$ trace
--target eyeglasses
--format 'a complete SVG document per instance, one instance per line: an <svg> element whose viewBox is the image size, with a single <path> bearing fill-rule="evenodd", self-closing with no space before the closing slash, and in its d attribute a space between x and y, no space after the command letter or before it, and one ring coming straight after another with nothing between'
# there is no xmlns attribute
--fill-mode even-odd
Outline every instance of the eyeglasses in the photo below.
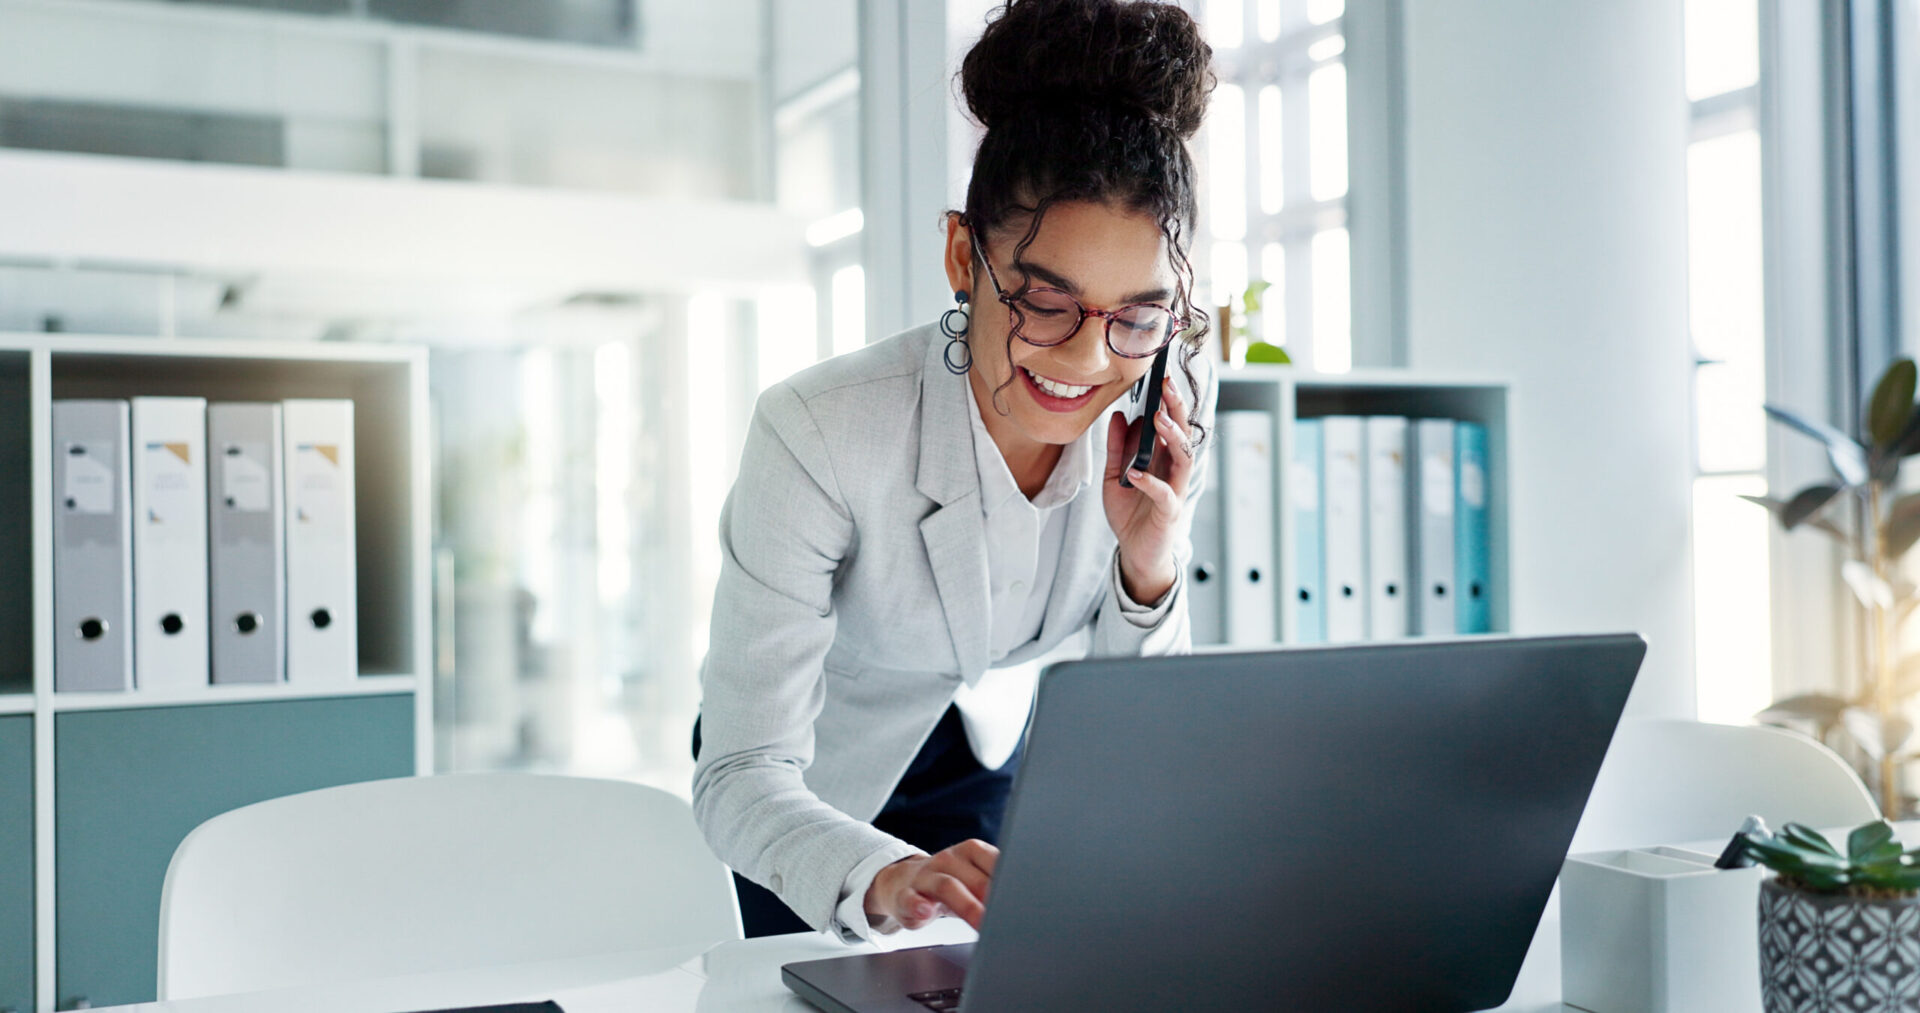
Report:
<svg viewBox="0 0 1920 1013"><path fill-rule="evenodd" d="M1133 303L1111 311L1088 308L1067 292L1051 287L1029 288L1019 295L1008 295L1001 286L977 236L971 236L973 249L985 267L998 298L1020 317L1014 333L1032 346L1049 347L1063 343L1076 334L1089 316L1105 318L1107 346L1115 355L1126 358L1147 358L1159 353L1188 322L1167 307L1156 303Z"/></svg>

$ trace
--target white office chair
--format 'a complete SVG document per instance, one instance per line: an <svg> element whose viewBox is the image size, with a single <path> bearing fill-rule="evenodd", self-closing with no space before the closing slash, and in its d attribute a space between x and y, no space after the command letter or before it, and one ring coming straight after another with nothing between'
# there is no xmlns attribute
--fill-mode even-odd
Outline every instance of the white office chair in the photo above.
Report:
<svg viewBox="0 0 1920 1013"><path fill-rule="evenodd" d="M688 803L664 791L627 782L543 775L488 773L404 778L346 785L269 800L224 813L197 827L177 848L167 872L161 903L157 991L162 1000L392 975L739 939L742 933L730 875L699 835Z"/></svg>
<svg viewBox="0 0 1920 1013"><path fill-rule="evenodd" d="M1779 729L1722 725L1676 720L1630 719L1620 724L1570 850L1577 853L1692 841L1726 841L1748 814L1760 814L1774 831L1789 820L1818 828L1853 826L1878 818L1877 804L1856 774L1837 754L1809 738Z"/></svg>

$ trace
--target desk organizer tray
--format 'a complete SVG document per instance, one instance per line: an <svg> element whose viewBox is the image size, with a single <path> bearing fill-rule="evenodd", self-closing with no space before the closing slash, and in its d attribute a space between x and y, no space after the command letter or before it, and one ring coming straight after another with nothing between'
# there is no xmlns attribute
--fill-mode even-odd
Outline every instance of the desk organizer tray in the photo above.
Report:
<svg viewBox="0 0 1920 1013"><path fill-rule="evenodd" d="M1763 869L1715 870L1713 856L1666 846L1570 855L1561 873L1561 942L1563 1002L1593 1013L1745 1013L1760 1009L1757 927L1758 888Z"/></svg>

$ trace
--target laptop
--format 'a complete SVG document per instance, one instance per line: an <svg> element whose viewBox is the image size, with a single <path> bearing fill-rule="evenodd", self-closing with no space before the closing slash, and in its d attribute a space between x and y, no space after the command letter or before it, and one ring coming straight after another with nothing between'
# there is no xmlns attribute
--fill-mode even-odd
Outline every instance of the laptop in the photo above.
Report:
<svg viewBox="0 0 1920 1013"><path fill-rule="evenodd" d="M990 901L977 942L787 964L782 981L808 1003L832 1013L924 1013L928 1010L1114 1010L1467 1011L1499 1006L1511 991L1644 656L1646 644L1634 635L1545 638L1489 638L1067 662L1049 666L1040 680L1026 753L1010 798Z"/></svg>

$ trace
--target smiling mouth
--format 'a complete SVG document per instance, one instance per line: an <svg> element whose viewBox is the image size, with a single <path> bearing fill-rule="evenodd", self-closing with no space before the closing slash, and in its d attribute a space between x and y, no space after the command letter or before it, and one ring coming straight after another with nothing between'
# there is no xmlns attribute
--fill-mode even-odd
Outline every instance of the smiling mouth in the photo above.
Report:
<svg viewBox="0 0 1920 1013"><path fill-rule="evenodd" d="M1065 400L1073 400L1084 396L1094 390L1094 386L1077 386L1061 383L1037 374L1023 366L1019 368L1036 387L1053 397Z"/></svg>

